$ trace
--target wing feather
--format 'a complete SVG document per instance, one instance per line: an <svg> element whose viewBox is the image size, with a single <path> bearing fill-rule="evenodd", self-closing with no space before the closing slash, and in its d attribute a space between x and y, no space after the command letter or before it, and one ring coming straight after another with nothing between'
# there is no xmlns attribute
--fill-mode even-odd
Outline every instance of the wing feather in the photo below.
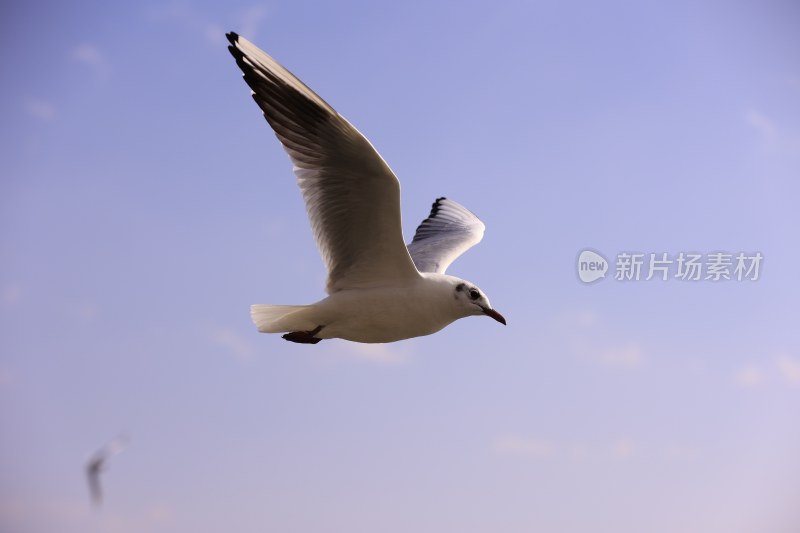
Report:
<svg viewBox="0 0 800 533"><path fill-rule="evenodd" d="M481 241L485 228L484 224L471 212L457 202L441 197L434 202L429 216L420 224L408 249L417 268L421 272L434 272L443 274L452 262L474 245Z"/></svg>
<svg viewBox="0 0 800 533"><path fill-rule="evenodd" d="M234 33L229 33L230 50L253 93L253 97L290 157L305 202L313 233L328 270L327 291L331 293L348 288L360 288L402 283L418 278L419 274L403 242L400 213L400 187L397 178L376 150L361 133L295 76L250 42Z"/></svg>

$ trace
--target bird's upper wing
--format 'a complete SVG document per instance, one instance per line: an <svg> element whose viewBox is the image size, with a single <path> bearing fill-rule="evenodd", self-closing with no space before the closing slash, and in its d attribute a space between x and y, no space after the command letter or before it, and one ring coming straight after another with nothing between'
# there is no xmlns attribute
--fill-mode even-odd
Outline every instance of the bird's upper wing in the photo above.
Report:
<svg viewBox="0 0 800 533"><path fill-rule="evenodd" d="M445 198L438 198L433 204L430 214L419 226L412 241L407 247L419 272L429 272L444 273L450 264L462 254L481 240L484 234L485 226L474 214L456 202Z"/></svg>
<svg viewBox="0 0 800 533"><path fill-rule="evenodd" d="M228 33L229 48L253 93L253 97L290 157L303 195L316 242L328 269L327 292L332 293L342 289L371 287L402 282L420 277L403 242L401 225L399 183L392 171L366 138L344 118L296 77L256 46L234 33Z"/></svg>

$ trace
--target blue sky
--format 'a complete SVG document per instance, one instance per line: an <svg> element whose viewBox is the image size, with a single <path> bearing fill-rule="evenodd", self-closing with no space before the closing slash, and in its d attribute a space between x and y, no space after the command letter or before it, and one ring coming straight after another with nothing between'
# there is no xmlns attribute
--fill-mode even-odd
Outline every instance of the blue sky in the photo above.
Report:
<svg viewBox="0 0 800 533"><path fill-rule="evenodd" d="M0 529L18 532L262 531L311 532L795 532L800 526L796 496L800 490L800 335L797 330L800 145L800 8L791 1L755 2L517 2L485 3L145 2L141 3L35 2L3 8L0 56L3 68L0 139ZM258 111L227 49L223 33L232 29L252 40L304 80L369 138L400 178L407 239L437 196L450 196L478 214L488 227L483 242L452 265L450 272L480 284L510 325L470 317L430 337L371 347L332 340L306 347L256 332L247 315L251 303L309 303L323 296L324 275L289 161ZM578 281L576 258L587 247L612 260L620 253L763 253L759 281ZM90 453L122 432L131 440L104 475L105 507L92 510L82 468Z"/></svg>

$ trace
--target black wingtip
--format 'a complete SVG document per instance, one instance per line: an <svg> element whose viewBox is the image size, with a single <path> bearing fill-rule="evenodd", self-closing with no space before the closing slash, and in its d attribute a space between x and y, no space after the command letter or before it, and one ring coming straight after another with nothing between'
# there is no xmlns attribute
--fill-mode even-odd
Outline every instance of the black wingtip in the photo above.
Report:
<svg viewBox="0 0 800 533"><path fill-rule="evenodd" d="M433 218L437 214L440 207L440 203L444 200L446 200L446 197L442 196L442 197L437 198L432 205L431 211L429 215L429 218Z"/></svg>
<svg viewBox="0 0 800 533"><path fill-rule="evenodd" d="M231 54L236 60L243 72L245 71L244 67L240 63L243 57L243 52L237 47L238 43L239 35L233 32L226 33L226 37L231 44L227 47Z"/></svg>

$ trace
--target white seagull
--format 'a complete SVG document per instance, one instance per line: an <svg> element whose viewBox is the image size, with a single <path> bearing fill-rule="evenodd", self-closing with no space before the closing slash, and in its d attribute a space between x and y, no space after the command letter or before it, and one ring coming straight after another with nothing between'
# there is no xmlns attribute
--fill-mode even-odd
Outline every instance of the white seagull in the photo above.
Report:
<svg viewBox="0 0 800 533"><path fill-rule="evenodd" d="M288 154L302 192L315 239L328 270L327 297L311 305L252 305L251 317L261 333L282 333L285 340L313 345L323 339L338 338L365 343L383 343L432 334L460 318L484 314L505 325L505 318L493 308L485 294L473 283L444 273L454 260L481 240L485 226L475 215L454 201L442 197L435 201L429 216L420 224L411 243L405 246L401 226L399 180L373 146L356 128L289 71L249 41L232 32L227 34L229 49L252 91L253 97Z"/></svg>

